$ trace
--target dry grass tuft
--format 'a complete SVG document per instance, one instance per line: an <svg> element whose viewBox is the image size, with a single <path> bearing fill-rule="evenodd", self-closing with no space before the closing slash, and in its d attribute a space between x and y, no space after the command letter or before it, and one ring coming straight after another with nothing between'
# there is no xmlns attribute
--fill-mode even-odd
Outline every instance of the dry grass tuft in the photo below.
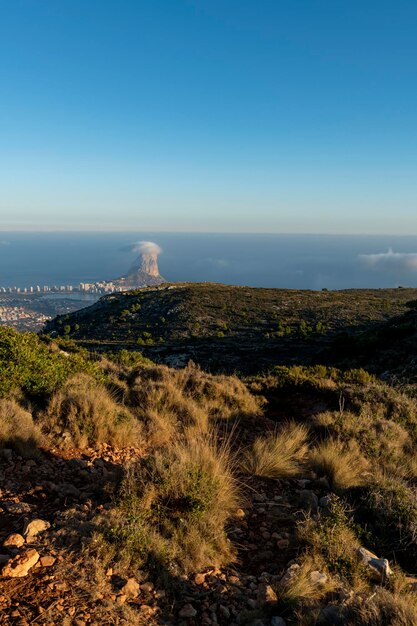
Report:
<svg viewBox="0 0 417 626"><path fill-rule="evenodd" d="M315 576L319 570L316 564L311 558L307 556L303 560L298 570L291 577L284 576L283 580L278 584L277 592L280 600L286 604L292 605L297 604L306 600L319 600L331 591L335 589L336 585L330 576L326 575L321 582L317 582ZM324 573L321 569L320 573Z"/></svg>
<svg viewBox="0 0 417 626"><path fill-rule="evenodd" d="M52 396L47 408L41 419L44 430L54 438L63 441L62 436L66 434L72 445L82 448L89 446L93 447L101 443L107 443L117 446L137 446L141 440L141 424L129 411L124 405L117 403L106 388L87 374L77 374L67 380L63 387Z"/></svg>
<svg viewBox="0 0 417 626"><path fill-rule="evenodd" d="M414 593L408 593L401 595L393 593L385 589L377 589L370 598L357 600L349 608L345 616L346 622L344 623L354 626L415 626L417 623L417 600Z"/></svg>
<svg viewBox="0 0 417 626"><path fill-rule="evenodd" d="M320 444L310 452L309 459L309 463L316 476L320 478L324 477L328 480L331 487L336 491L342 490L363 484L366 478L367 462L360 452L357 445L353 441L348 445L344 445L340 442L334 439L330 439Z"/></svg>
<svg viewBox="0 0 417 626"><path fill-rule="evenodd" d="M336 412L326 412L318 414L314 419L315 424L326 431L330 436L344 443L356 441L362 452L365 456L381 464L391 472L400 476L415 475L415 458L413 446L410 435L402 425L385 417L386 407L383 412L380 406L363 403L356 414L350 411Z"/></svg>
<svg viewBox="0 0 417 626"><path fill-rule="evenodd" d="M333 575L344 581L348 586L358 593L367 588L369 575L365 567L358 557L357 551L361 544L357 537L345 505L337 496L333 495L330 502L329 511L314 518L308 517L298 523L297 528L298 538L301 544L305 546L306 552L319 567L323 567Z"/></svg>
<svg viewBox="0 0 417 626"><path fill-rule="evenodd" d="M208 412L194 400L185 396L174 380L168 377L162 381L147 380L136 382L134 389L138 404L139 415L146 421L148 428L148 435L151 445L163 445L173 439L176 433L191 427L206 431L208 427Z"/></svg>
<svg viewBox="0 0 417 626"><path fill-rule="evenodd" d="M295 476L299 473L301 465L307 454L308 450L307 440L308 436L308 430L306 426L294 423L290 423L285 425L278 431L263 438L257 438L251 449L247 450L244 454L240 465L242 470L246 473L266 478L286 478Z"/></svg>
<svg viewBox="0 0 417 626"><path fill-rule="evenodd" d="M193 398L200 406L204 406L208 412L210 418L225 419L248 417L252 417L260 414L262 401L251 394L246 385L236 376L228 375L210 375L191 362L187 367L181 370L174 370L178 384L186 395Z"/></svg>
<svg viewBox="0 0 417 626"><path fill-rule="evenodd" d="M414 566L417 555L417 489L413 484L394 476L378 472L371 481L366 492L362 498L362 514L366 515L368 527L378 539L378 545L386 554L395 553L398 562L410 571L414 571Z"/></svg>
<svg viewBox="0 0 417 626"><path fill-rule="evenodd" d="M176 573L200 569L209 565L220 565L233 560L233 551L225 533L225 523L238 506L238 493L236 481L233 476L231 459L226 444L219 447L211 436L201 435L171 445L158 451L128 468L122 488L121 498L118 507L112 511L105 522L106 552L114 554L122 569L147 567L162 572Z"/></svg>
<svg viewBox="0 0 417 626"><path fill-rule="evenodd" d="M210 421L258 415L260 411L261 401L253 396L244 384L238 378L231 376L214 376L204 372L193 363L183 369L176 370L163 366L137 368L131 387L130 403L147 423L150 443L156 445L163 445L172 439L176 432L183 432L189 428L207 432Z"/></svg>
<svg viewBox="0 0 417 626"><path fill-rule="evenodd" d="M42 440L41 434L39 428L34 424L31 413L25 410L14 400L0 399L0 448L9 447L13 448L17 453L24 457L29 457L37 454L38 447Z"/></svg>

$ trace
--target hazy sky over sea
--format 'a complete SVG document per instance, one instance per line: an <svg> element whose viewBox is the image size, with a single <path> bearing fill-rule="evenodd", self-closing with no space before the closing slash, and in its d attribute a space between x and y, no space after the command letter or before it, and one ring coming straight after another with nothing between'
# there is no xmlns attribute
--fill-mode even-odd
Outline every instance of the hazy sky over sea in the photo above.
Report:
<svg viewBox="0 0 417 626"><path fill-rule="evenodd" d="M139 241L153 241L160 247L159 270L168 281L208 281L251 286L308 289L338 289L358 287L380 287L417 286L417 237L374 236L266 235L151 233L9 233L0 231L0 287L27 287L38 285L62 285L113 279L125 275L142 248L137 246Z"/></svg>
<svg viewBox="0 0 417 626"><path fill-rule="evenodd" d="M354 0L346 3L332 0L118 0L0 0L0 228L4 230L90 229L97 230L248 232L417 233L417 3L410 0Z"/></svg>

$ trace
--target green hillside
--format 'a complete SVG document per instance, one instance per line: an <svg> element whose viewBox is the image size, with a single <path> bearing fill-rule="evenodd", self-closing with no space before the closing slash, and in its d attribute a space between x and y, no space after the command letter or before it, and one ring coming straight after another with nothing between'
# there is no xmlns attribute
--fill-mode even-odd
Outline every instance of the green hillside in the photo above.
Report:
<svg viewBox="0 0 417 626"><path fill-rule="evenodd" d="M175 284L107 296L92 306L68 315L58 317L47 325L47 333L69 337L91 349L117 351L121 349L139 350L155 361L177 366L185 365L190 359L213 370L255 372L276 364L310 363L339 360L341 355L333 353L334 342L349 344L351 338L377 329L382 324L394 320L407 311L406 302L417 298L417 289L348 290L342 291L305 291L227 286L219 284Z"/></svg>

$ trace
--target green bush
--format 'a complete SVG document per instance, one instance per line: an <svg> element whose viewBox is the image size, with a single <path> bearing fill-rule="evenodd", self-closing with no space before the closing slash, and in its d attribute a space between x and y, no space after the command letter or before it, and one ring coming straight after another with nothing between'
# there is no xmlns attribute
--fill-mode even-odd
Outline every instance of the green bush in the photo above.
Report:
<svg viewBox="0 0 417 626"><path fill-rule="evenodd" d="M83 352L72 353L61 350L57 344L47 343L32 333L20 333L10 328L0 328L0 397L4 397L14 391L21 390L31 396L44 397L51 393L65 381L71 373L82 372L88 372L98 377L102 376L98 363L88 359Z"/></svg>

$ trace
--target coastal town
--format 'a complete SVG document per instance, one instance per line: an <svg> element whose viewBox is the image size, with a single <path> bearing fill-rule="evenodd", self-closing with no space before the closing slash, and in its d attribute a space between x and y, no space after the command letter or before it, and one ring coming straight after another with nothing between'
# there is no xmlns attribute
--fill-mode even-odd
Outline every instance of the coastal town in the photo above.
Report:
<svg viewBox="0 0 417 626"><path fill-rule="evenodd" d="M57 292L49 291L31 292L17 291L0 291L0 326L9 326L20 331L38 332L42 330L46 322L56 316L72 312L97 301L101 295L100 293L86 293L62 291Z"/></svg>
<svg viewBox="0 0 417 626"><path fill-rule="evenodd" d="M79 282L77 286L71 284L51 285L32 285L24 287L12 286L0 286L0 326L7 325L21 331L39 332L43 329L47 321L59 315L64 315L93 304L102 296L135 288L162 284L166 281L159 273L157 258L161 248L152 242L144 242L137 249L140 255L126 275L114 280L107 280L92 282Z"/></svg>
<svg viewBox="0 0 417 626"><path fill-rule="evenodd" d="M26 330L31 331L40 329L51 317L39 312L31 310L22 306L0 306L0 325L6 325L21 330Z"/></svg>
<svg viewBox="0 0 417 626"><path fill-rule="evenodd" d="M8 286L9 287L0 286L0 294L42 294L53 293L70 294L74 293L102 295L119 291L123 289L120 285L117 285L111 281L99 281L101 282L88 283L81 282L77 287L70 284L64 285L55 285L51 286L47 285L40 286L40 285L26 287Z"/></svg>

